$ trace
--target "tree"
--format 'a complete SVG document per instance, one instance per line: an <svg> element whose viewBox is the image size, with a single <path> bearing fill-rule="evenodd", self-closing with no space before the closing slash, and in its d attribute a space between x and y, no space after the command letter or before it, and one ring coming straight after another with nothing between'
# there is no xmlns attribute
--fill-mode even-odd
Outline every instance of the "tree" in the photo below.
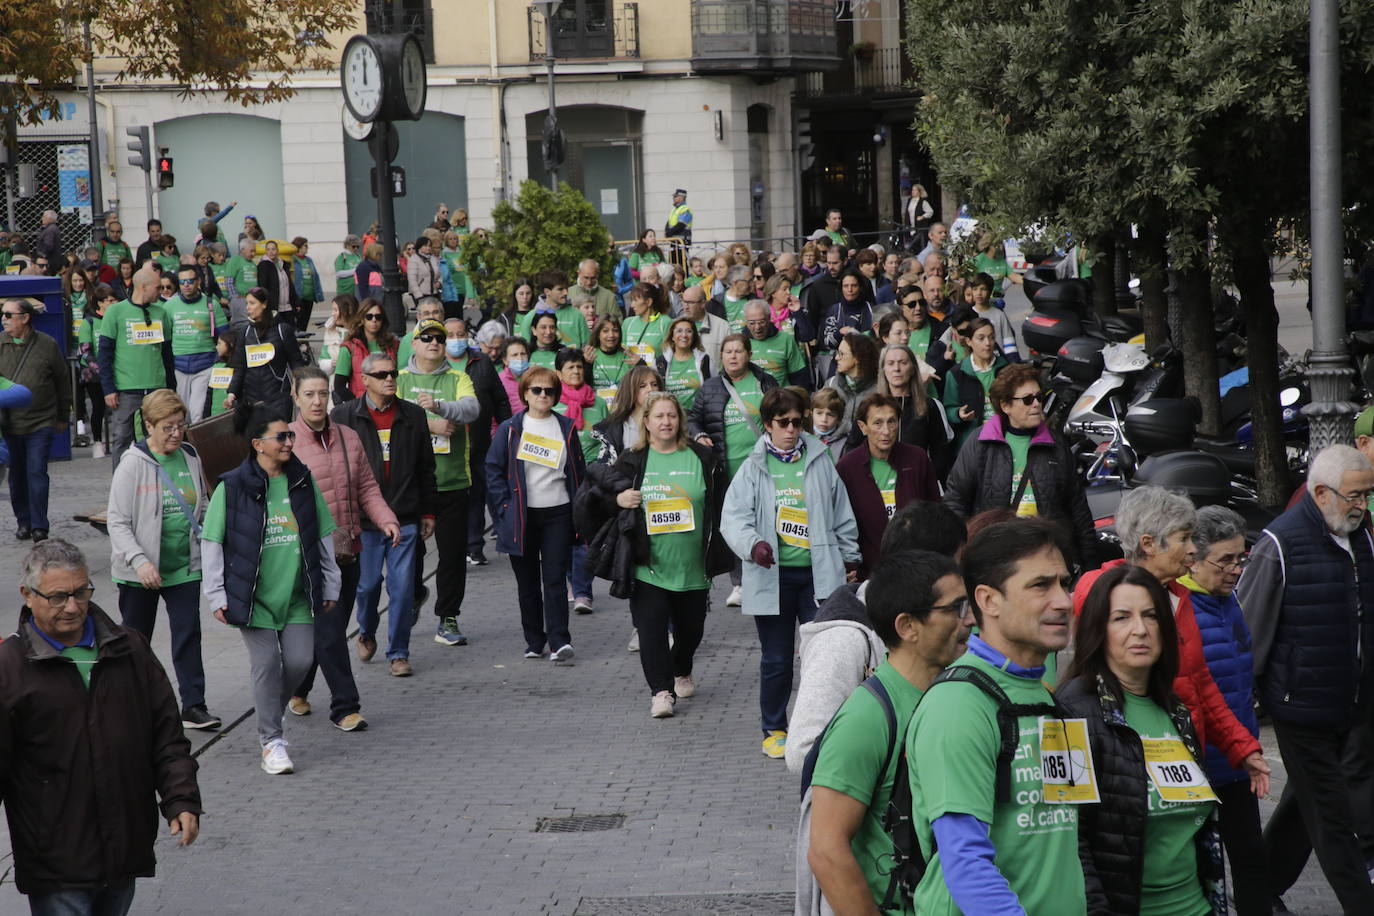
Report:
<svg viewBox="0 0 1374 916"><path fill-rule="evenodd" d="M303 70L334 67L329 34L355 30L362 20L355 0L293 0L289 3L253 3L216 0L70 0L58 4L36 0L0 0L0 73L8 74L0 84L0 112L13 113L20 124L37 123L56 103L55 91L73 86L86 59L81 26L89 21L94 55L122 59L119 79L171 82L184 96L213 92L245 105L280 101L293 96L292 78Z"/></svg>
<svg viewBox="0 0 1374 916"><path fill-rule="evenodd" d="M493 229L485 238L475 233L464 236L462 247L464 263L476 266L483 298L495 300L501 308L509 302L517 279L535 280L540 271L551 268L567 271L571 276L580 261L590 258L599 261L602 277L609 277L613 266L609 244L611 237L596 210L579 191L562 181L556 193L531 179L521 185L516 201L502 201L492 211Z"/></svg>

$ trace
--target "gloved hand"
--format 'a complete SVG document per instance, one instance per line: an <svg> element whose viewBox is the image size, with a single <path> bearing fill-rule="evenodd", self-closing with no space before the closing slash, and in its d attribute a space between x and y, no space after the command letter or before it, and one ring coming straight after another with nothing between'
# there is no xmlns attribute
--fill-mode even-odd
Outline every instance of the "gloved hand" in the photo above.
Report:
<svg viewBox="0 0 1374 916"><path fill-rule="evenodd" d="M751 551L750 557L753 562L765 569L770 568L774 562L774 555L771 545L764 541L759 541L754 546Z"/></svg>

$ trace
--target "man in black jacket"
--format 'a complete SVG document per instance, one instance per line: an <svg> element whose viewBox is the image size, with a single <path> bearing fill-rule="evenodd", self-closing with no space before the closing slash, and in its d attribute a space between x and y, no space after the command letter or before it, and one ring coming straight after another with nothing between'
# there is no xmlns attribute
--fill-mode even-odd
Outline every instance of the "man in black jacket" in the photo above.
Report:
<svg viewBox="0 0 1374 916"><path fill-rule="evenodd" d="M134 630L117 625L90 600L93 589L84 556L68 542L56 538L35 546L26 557L21 592L26 602L15 634L0 644L0 796L8 815L17 889L29 897L33 912L126 914L132 904L135 879L155 875L156 820L147 808L156 793L162 815L183 847L197 839L201 809L196 770L171 684L145 639Z"/></svg>
<svg viewBox="0 0 1374 916"><path fill-rule="evenodd" d="M29 407L12 409L0 413L0 426L11 458L10 495L17 522L16 536L21 540L31 538L39 542L48 537L49 455L54 438L66 432L71 405L71 374L56 340L32 327L33 305L28 299L6 299L0 309L4 324L0 336L0 376L31 391L34 398Z"/></svg>
<svg viewBox="0 0 1374 916"><path fill-rule="evenodd" d="M383 493L401 525L400 543L394 546L386 536L365 519L357 602L359 632L357 649L360 660L367 662L375 655L383 566L385 562L389 596L388 657L392 676L405 677L414 673L408 659L410 634L416 618L414 565L416 558L416 537L427 539L433 534L437 496L434 455L424 409L396 397L396 363L385 353L372 353L363 361L364 396L339 406L330 414L333 421L357 431Z"/></svg>

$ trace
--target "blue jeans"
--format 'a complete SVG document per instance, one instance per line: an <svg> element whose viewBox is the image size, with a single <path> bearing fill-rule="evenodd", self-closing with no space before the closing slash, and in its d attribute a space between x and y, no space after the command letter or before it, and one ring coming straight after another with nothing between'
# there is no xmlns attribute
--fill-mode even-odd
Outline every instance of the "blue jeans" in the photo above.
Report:
<svg viewBox="0 0 1374 916"><path fill-rule="evenodd" d="M48 514L49 488L48 461L54 430L49 426L21 436L5 435L5 440L9 453L11 502L19 528L50 529Z"/></svg>
<svg viewBox="0 0 1374 916"><path fill-rule="evenodd" d="M593 588L593 576L586 571L585 565L588 552L586 545L575 545L572 550L572 558L569 576L574 598L586 598L590 600L594 597Z"/></svg>
<svg viewBox="0 0 1374 916"><path fill-rule="evenodd" d="M73 889L38 895L30 895L28 899L32 916L125 916L130 910L135 890L135 882L131 879L123 883L95 890Z"/></svg>
<svg viewBox="0 0 1374 916"><path fill-rule="evenodd" d="M810 567L779 567L778 571L779 581L779 615L759 615L754 617L761 647L760 680L761 725L763 731L786 730L788 726L787 708L792 686L797 624L811 622L817 609Z"/></svg>
<svg viewBox="0 0 1374 916"><path fill-rule="evenodd" d="M358 625L363 636L374 637L379 624L379 603L381 591L383 564L385 560L389 603L387 659L408 658L410 633L415 620L414 595L414 561L418 526L412 523L401 526L401 543L394 548L380 531L364 530L362 534L363 548L358 561L361 565L360 578L356 595Z"/></svg>

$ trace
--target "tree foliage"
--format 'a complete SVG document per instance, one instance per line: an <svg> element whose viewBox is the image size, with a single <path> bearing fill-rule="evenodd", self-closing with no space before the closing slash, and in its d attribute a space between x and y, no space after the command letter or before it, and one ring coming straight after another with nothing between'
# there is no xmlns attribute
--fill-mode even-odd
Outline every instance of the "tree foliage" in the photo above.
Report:
<svg viewBox="0 0 1374 916"><path fill-rule="evenodd" d="M517 279L535 280L540 271L551 268L567 271L571 277L580 261L591 258L600 262L602 278L608 278L613 266L609 246L610 236L597 211L582 193L565 182L561 182L556 193L531 179L522 183L516 200L500 202L492 211L493 229L485 239L475 233L464 236L462 247L464 263L479 266L484 294L504 304L509 301Z"/></svg>
<svg viewBox="0 0 1374 916"><path fill-rule="evenodd" d="M302 70L334 67L329 35L357 29L362 19L356 0L289 0L279 3L251 3L244 0L64 0L0 0L0 112L14 112L20 124L35 123L57 103L53 92L73 86L86 60L82 24L90 22L94 56L122 60L119 80L171 82L184 96L212 92L245 105L280 101L293 96L292 78Z"/></svg>

